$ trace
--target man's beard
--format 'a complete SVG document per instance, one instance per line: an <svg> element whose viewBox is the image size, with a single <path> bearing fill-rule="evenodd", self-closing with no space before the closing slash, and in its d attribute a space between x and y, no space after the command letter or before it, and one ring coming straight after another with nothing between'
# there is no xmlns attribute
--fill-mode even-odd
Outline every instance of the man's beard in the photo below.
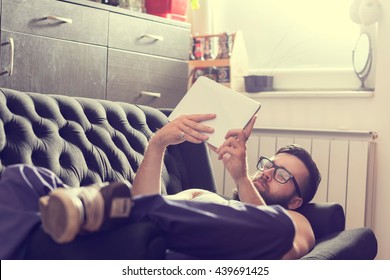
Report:
<svg viewBox="0 0 390 280"><path fill-rule="evenodd" d="M288 205L294 194L288 195L273 195L269 193L269 187L267 183L268 182L266 182L260 178L258 179L265 187L265 189L263 190L258 190L259 194L260 194L267 205L279 205L287 209L288 209Z"/></svg>
<svg viewBox="0 0 390 280"><path fill-rule="evenodd" d="M262 181L262 185L263 183L266 187L266 190L261 191L257 189L257 190L263 199L267 206L268 205L279 205L285 208L286 209L288 209L288 205L291 199L292 197L293 199L294 194L282 196L277 196L269 194L268 190L269 188L266 182ZM233 193L233 199L240 201L240 200L237 188ZM254 180L259 180L259 178L254 178Z"/></svg>
<svg viewBox="0 0 390 280"><path fill-rule="evenodd" d="M292 195L278 196L272 195L265 191L259 191L260 194L267 205L279 205L285 208L286 209L288 209L288 205L291 199L294 195L293 193Z"/></svg>

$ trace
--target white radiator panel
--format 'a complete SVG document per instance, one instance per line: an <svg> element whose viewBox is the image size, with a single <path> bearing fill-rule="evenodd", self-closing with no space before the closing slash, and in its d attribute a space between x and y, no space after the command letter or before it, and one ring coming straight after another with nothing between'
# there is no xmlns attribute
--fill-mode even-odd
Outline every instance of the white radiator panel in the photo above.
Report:
<svg viewBox="0 0 390 280"><path fill-rule="evenodd" d="M319 169L322 175L322 179L320 185L316 194L314 198L313 197L313 202L317 202L328 201L328 182L329 166L330 144L330 140L326 139L313 139L312 144L311 154Z"/></svg>
<svg viewBox="0 0 390 280"><path fill-rule="evenodd" d="M371 226L372 195L374 187L373 174L374 170L375 144L376 133L361 131L347 131L287 129L263 128L254 130L247 146L248 156L248 167L251 174L256 172L256 164L260 155L272 157L279 148L285 145L295 143L300 145L310 152L322 175L322 180L313 202L337 202L343 206L346 216L346 228L352 228L366 226ZM235 186L232 178L224 169L222 162L211 151L212 162L219 193L230 197Z"/></svg>
<svg viewBox="0 0 390 280"><path fill-rule="evenodd" d="M351 228L358 227L365 224L365 210L366 194L367 190L366 185L368 173L368 143L364 142L350 141L349 151L350 151L349 155L347 183L345 212L348 216L353 218L347 220L347 224L346 227Z"/></svg>
<svg viewBox="0 0 390 280"><path fill-rule="evenodd" d="M346 192L348 167L348 142L346 141L332 140L330 143L329 166L328 175L328 187L327 185L328 192L327 201L337 202L342 205L345 211Z"/></svg>

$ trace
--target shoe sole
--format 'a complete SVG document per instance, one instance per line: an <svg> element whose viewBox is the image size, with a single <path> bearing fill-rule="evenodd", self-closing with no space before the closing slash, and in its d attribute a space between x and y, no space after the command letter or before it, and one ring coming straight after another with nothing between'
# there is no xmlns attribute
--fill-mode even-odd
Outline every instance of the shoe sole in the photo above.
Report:
<svg viewBox="0 0 390 280"><path fill-rule="evenodd" d="M72 241L79 232L84 218L82 201L75 196L69 195L69 190L63 189L57 189L46 196L40 198L39 205L43 230L47 233L58 243L67 243Z"/></svg>
<svg viewBox="0 0 390 280"><path fill-rule="evenodd" d="M104 199L100 191L101 187L100 188L98 184L93 186L83 187L80 188L81 191L78 195L84 207L85 215L85 220L82 229L87 231L92 232L98 231L103 223L104 219L104 210L105 204Z"/></svg>

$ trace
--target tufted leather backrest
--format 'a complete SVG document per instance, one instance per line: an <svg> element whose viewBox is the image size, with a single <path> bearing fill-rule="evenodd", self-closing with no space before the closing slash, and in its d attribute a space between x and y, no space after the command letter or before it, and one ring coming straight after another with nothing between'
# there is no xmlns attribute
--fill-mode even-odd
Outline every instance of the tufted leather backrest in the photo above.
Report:
<svg viewBox="0 0 390 280"><path fill-rule="evenodd" d="M345 216L344 211L341 205L337 203L333 202L329 202L317 203L312 202L304 205L297 210L307 218L311 225L313 229L316 240L320 239L330 234L331 234L343 231L345 228Z"/></svg>
<svg viewBox="0 0 390 280"><path fill-rule="evenodd" d="M157 129L167 122L167 117L160 111L150 107L110 101L57 95L47 95L36 93L28 93L2 88L0 92L0 175L6 166L18 163L23 163L46 167L54 172L67 184L71 186L84 186L95 182L110 181L125 179L132 182L136 172L141 162L149 140ZM193 185L198 183L191 180L199 175L188 174L196 167L192 164L188 165L185 152L194 148L186 144L169 147L165 155L162 179L163 187L163 193L175 193L183 189L194 187L203 187L211 190L215 190L212 174L201 173L210 181L204 186ZM207 156L205 165L210 167Z"/></svg>

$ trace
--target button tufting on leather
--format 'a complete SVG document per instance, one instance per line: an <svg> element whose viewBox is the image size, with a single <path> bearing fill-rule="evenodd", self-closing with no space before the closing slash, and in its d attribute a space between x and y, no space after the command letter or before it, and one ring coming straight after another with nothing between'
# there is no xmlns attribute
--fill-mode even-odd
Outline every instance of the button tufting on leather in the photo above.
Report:
<svg viewBox="0 0 390 280"><path fill-rule="evenodd" d="M67 169L72 167L72 156L68 153L61 153L61 155L59 157L59 163L61 167Z"/></svg>
<svg viewBox="0 0 390 280"><path fill-rule="evenodd" d="M124 103L117 103L105 100L98 100L58 95L50 95L22 92L6 89L2 89L0 93L0 145L0 174L4 166L17 163L31 163L53 170L67 184L71 186L87 185L96 182L124 179L132 181L141 162L149 140L153 133L166 122L166 116L154 108ZM163 170L163 193L167 190L171 193L183 187L187 181L186 167L183 163L178 147L170 147L165 155Z"/></svg>
<svg viewBox="0 0 390 280"><path fill-rule="evenodd" d="M36 149L38 150L32 150L31 157L32 163L36 166L41 166L43 167L52 166L52 162L53 162L52 158L53 154L49 154L45 151Z"/></svg>
<svg viewBox="0 0 390 280"><path fill-rule="evenodd" d="M41 139L47 137L50 133L48 128L42 123L33 123L32 126L34 133L37 137Z"/></svg>
<svg viewBox="0 0 390 280"><path fill-rule="evenodd" d="M22 119L17 120L15 117L14 119L6 123L4 123L4 129L7 139L7 141L11 141L11 143L19 143L25 141L26 141L26 139L25 135L27 130L29 130L27 126L31 125L30 124Z"/></svg>

